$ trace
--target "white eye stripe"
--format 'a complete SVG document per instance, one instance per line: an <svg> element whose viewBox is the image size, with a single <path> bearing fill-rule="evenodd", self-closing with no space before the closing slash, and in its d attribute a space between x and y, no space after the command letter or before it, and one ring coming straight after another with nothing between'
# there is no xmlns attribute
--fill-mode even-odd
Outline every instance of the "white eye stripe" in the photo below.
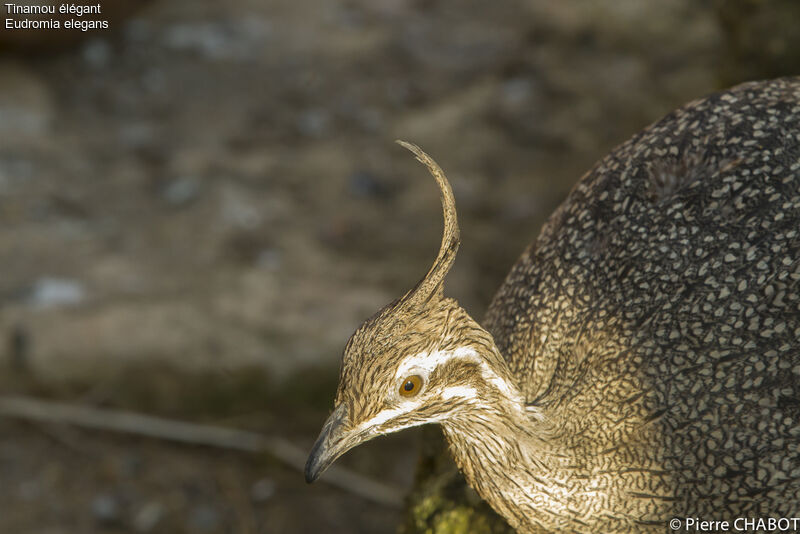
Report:
<svg viewBox="0 0 800 534"><path fill-rule="evenodd" d="M502 394L521 403L520 395L515 386L509 384L494 372L486 361L481 358L471 347L460 347L452 351L421 352L407 358L401 363L396 372L396 380L407 377L413 374L421 375L426 383L428 375L438 366L455 359L464 360L478 365L482 376L486 383L493 385ZM378 428L396 418L419 409L423 404L424 396L409 398L403 398L398 395L397 399L400 404L395 407L385 409L358 425L356 432L373 432ZM478 391L475 387L464 385L452 385L441 390L440 398L444 400L456 398L462 398L481 403ZM395 431L427 423L438 422L445 419L449 416L443 413L436 417L411 421L390 430Z"/></svg>
<svg viewBox="0 0 800 534"><path fill-rule="evenodd" d="M426 374L430 374L436 367L448 361L455 359L462 359L481 364L481 359L471 347L460 347L452 351L421 352L405 359L398 368L396 374L396 378L402 378L413 372L417 372L422 371Z"/></svg>
<svg viewBox="0 0 800 534"><path fill-rule="evenodd" d="M396 379L403 378L411 374L423 374L425 379L438 366L454 359L460 359L475 363L480 366L481 375L487 383L491 384L506 397L522 402L518 391L515 386L509 384L492 370L488 363L484 360L470 347L459 347L452 351L421 352L407 358L400 364L396 373ZM464 396L453 392L453 396Z"/></svg>

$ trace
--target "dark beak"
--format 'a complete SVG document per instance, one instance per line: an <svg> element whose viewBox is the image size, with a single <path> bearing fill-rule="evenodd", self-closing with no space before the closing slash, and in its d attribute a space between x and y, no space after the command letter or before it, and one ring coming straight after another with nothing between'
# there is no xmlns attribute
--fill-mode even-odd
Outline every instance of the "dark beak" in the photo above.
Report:
<svg viewBox="0 0 800 534"><path fill-rule="evenodd" d="M352 435L344 429L344 423L346 419L346 405L340 404L326 421L319 436L310 453L305 468L305 478L307 483L312 483L338 458L354 446L358 444L358 440L354 439Z"/></svg>

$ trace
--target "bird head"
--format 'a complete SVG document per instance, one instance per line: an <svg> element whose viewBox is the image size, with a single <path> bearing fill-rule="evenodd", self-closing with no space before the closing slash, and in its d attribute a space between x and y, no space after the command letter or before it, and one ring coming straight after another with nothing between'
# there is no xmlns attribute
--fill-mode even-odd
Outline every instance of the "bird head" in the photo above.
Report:
<svg viewBox="0 0 800 534"><path fill-rule="evenodd" d="M444 214L444 232L438 256L427 273L414 288L363 323L350 338L344 350L334 410L326 422L309 456L305 470L306 481L312 482L335 460L350 449L377 436L428 423L444 423L466 417L480 404L489 405L497 394L507 388L495 369L504 364L489 333L483 329L452 299L443 297L442 288L445 277L454 261L459 244L459 231L452 190L440 167L417 146L401 141L397 142L415 154L416 158L427 167L439 186Z"/></svg>

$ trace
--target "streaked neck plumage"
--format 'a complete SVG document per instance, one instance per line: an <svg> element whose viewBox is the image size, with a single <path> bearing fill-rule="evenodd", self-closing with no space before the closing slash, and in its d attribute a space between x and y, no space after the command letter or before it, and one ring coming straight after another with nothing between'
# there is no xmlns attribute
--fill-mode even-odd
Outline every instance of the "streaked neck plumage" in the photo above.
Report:
<svg viewBox="0 0 800 534"><path fill-rule="evenodd" d="M471 395L467 408L442 421L441 425L452 455L471 486L516 528L528 533L539 527L544 531L566 527L564 510L575 508L578 487L568 482L569 455L558 449L558 429L538 407L527 405L506 361L497 348L490 334L459 308L460 313L450 315L460 325L449 328L463 341L452 352L452 356L467 361L472 360L479 366L481 379L472 390L463 392ZM586 503L586 495L580 499Z"/></svg>

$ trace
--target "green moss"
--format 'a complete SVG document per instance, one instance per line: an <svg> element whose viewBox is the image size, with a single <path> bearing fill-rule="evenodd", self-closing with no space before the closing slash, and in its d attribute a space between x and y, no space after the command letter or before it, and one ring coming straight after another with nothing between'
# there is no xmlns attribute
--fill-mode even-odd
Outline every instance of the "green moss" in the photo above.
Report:
<svg viewBox="0 0 800 534"><path fill-rule="evenodd" d="M473 532L477 534L483 534L483 530L479 531L472 528L472 520L474 515L472 510L459 507L440 514L436 519L432 533L443 534L452 534L466 532Z"/></svg>
<svg viewBox="0 0 800 534"><path fill-rule="evenodd" d="M436 512L442 508L442 503L443 499L439 496L433 495L422 499L412 508L411 513L415 525L418 530L424 530L429 520Z"/></svg>
<svg viewBox="0 0 800 534"><path fill-rule="evenodd" d="M422 434L425 441L418 468L416 480L413 492L409 497L405 524L398 530L402 534L510 534L514 532L503 519L499 516L468 487L451 459L438 429L432 427Z"/></svg>
<svg viewBox="0 0 800 534"><path fill-rule="evenodd" d="M408 534L414 533L435 534L498 534L510 533L514 531L484 503L474 506L457 499L444 498L440 495L431 495L415 503L408 511L409 521L401 532Z"/></svg>

